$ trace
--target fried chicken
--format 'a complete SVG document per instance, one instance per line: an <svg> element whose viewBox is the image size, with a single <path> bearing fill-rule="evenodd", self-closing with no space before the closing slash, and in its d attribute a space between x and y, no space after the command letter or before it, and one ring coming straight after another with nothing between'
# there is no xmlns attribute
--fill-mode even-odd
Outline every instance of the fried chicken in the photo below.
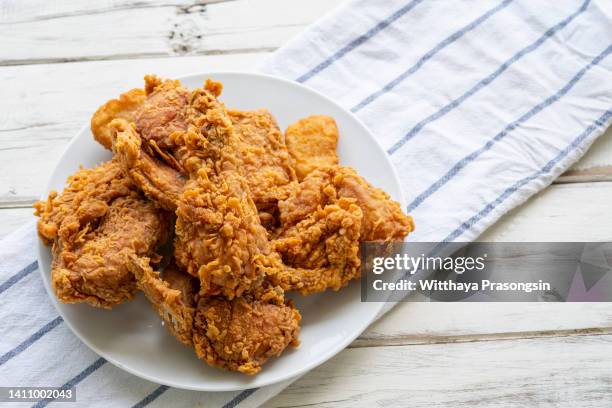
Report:
<svg viewBox="0 0 612 408"><path fill-rule="evenodd" d="M166 328L183 344L194 347L198 356L210 365L238 371L248 374L254 374L261 370L261 366L271 357L280 355L289 345L298 346L300 314L292 305L285 303L281 292L271 289L259 291L257 298L252 294L229 301L222 297L201 297L196 305L197 283L193 277L181 271L172 263L165 268L162 274L152 269L147 258L132 258L129 266L136 277L138 286L144 293L162 319Z"/></svg>
<svg viewBox="0 0 612 408"><path fill-rule="evenodd" d="M135 122L137 130L146 143L152 146L160 153L165 150L175 148L171 136L174 132L186 131L190 124L189 115L190 90L182 86L179 80L163 80L156 76L146 75L145 83L146 100L135 113Z"/></svg>
<svg viewBox="0 0 612 408"><path fill-rule="evenodd" d="M160 273L152 269L148 258L131 258L128 267L135 275L138 286L144 293L162 319L166 328L182 343L189 346L193 346L193 329L196 303L195 296L198 290L198 284L196 279L178 269L175 264L169 264L163 271L163 279Z"/></svg>
<svg viewBox="0 0 612 408"><path fill-rule="evenodd" d="M298 346L301 315L291 302L285 300L284 291L297 291L304 295L341 288L361 275L360 241L400 241L415 228L412 221L386 193L370 185L351 168L339 166L337 153L338 129L333 118L321 115L309 116L289 126L283 135L272 115L265 109L250 111L229 110L218 100L223 86L208 79L203 87L189 90L178 81L162 79L146 75L144 89L133 89L99 107L90 122L95 139L114 153L114 159L95 168L76 172L61 195L51 193L47 202L37 202L38 231L45 243L53 245L52 286L62 302L85 302L108 308L132 298L137 288L142 290L172 335L187 346L193 347L198 357L210 365L255 375L267 360L282 353L289 345ZM173 259L166 268L161 268L157 249L167 238L174 222Z"/></svg>
<svg viewBox="0 0 612 408"><path fill-rule="evenodd" d="M350 167L340 166L331 166L313 171L292 191L290 197L286 200L279 202L281 224L286 228L297 224L319 208L329 203L334 203L341 198L353 198L361 209L363 213L360 241L402 241L406 235L414 230L414 224L412 218L404 214L399 204L391 199L387 193L370 185Z"/></svg>
<svg viewBox="0 0 612 408"><path fill-rule="evenodd" d="M40 218L38 225L39 234L47 244L53 244L52 285L59 300L65 303L87 302L95 306L108 308L133 298L136 288L135 278L125 265L129 256L158 258L154 250L167 239L169 224L168 215L158 210L154 204L144 199L123 173L118 161L114 159L91 169L82 169L68 179L68 185L60 196L53 191L46 202L35 203L36 213Z"/></svg>
<svg viewBox="0 0 612 408"><path fill-rule="evenodd" d="M302 119L291 125L286 129L285 134L286 143L297 177L301 181L310 173L318 168L334 165L338 164L338 157L336 151L339 134L335 120L329 116L321 115L314 115Z"/></svg>
<svg viewBox="0 0 612 408"><path fill-rule="evenodd" d="M255 300L249 295L229 300L221 297L205 298L200 299L196 313L193 342L198 357L211 365L241 372L250 375L258 373L263 365L270 357L279 356L290 345L296 347L299 343L298 339L300 327L301 314L290 304L285 304L281 295L276 295L273 290Z"/></svg>
<svg viewBox="0 0 612 408"><path fill-rule="evenodd" d="M156 202L163 208L170 211L176 210L180 194L184 187L186 179L182 173L154 156L150 149L144 150L142 146L142 139L135 129L134 125L122 119L115 119L109 125L113 141L112 148L117 158L131 179L143 192L148 198Z"/></svg>
<svg viewBox="0 0 612 408"><path fill-rule="evenodd" d="M281 255L284 267L269 275L270 281L288 291L298 291L304 295L323 291L328 288L338 290L361 275L359 246L362 241L382 241L386 242L401 241L414 228L411 218L403 214L398 203L392 201L386 193L371 186L350 167L332 166L314 170L299 184L295 186L288 199L279 202L281 226L275 233L273 247Z"/></svg>
<svg viewBox="0 0 612 408"><path fill-rule="evenodd" d="M201 284L200 294L204 296L222 295L231 299L261 286L268 265L267 258L271 251L265 230L261 224L246 181L239 170L240 160L235 157L239 140L234 133L231 121L225 109L207 89L199 89L192 98L194 110L200 114L192 119L195 126L174 141L185 148L189 157L185 162L185 167L191 176L180 196L177 212L175 251L176 262L194 276L199 277Z"/></svg>
<svg viewBox="0 0 612 408"><path fill-rule="evenodd" d="M308 217L294 225L287 228L282 233L273 243L274 248L281 256L284 264L291 268L282 268L280 272L270 276L271 281L289 291L298 291L304 295L323 291L329 288L336 291L347 285L349 281L360 276L360 259L359 250L361 226L363 215L360 207L356 205L354 199L342 198L336 203L317 208Z"/></svg>
<svg viewBox="0 0 612 408"><path fill-rule="evenodd" d="M95 139L106 148L110 150L112 145L112 138L109 126L110 122L115 119L124 119L130 122L135 121L135 112L144 104L146 97L145 91L141 89L133 89L123 94L117 99L111 99L99 108L94 114L91 120L91 130Z"/></svg>
<svg viewBox="0 0 612 408"><path fill-rule="evenodd" d="M265 109L250 111L229 110L228 113L232 122L238 141L236 156L240 162L239 169L246 179L254 202L260 214L260 218L263 223L272 227L275 221L274 217L277 212L277 202L287 197L288 190L287 185L296 180L295 172L291 164L284 137L272 115Z"/></svg>

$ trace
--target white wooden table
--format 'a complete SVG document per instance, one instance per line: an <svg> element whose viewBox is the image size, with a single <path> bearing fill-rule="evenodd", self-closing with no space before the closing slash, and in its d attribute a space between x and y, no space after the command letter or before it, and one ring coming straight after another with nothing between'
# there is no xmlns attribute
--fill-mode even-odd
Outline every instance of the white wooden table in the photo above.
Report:
<svg viewBox="0 0 612 408"><path fill-rule="evenodd" d="M137 1L119 0L79 2L70 0L0 0L0 238L32 219L31 203L37 198L68 141L89 119L96 106L124 90L140 84L145 73L175 76L203 70L247 70L341 0L313 0L295 3L281 0ZM343 406L427 407L442 406L609 406L612 402L612 304L443 304L407 303L398 305L389 315L371 327L344 352L299 380L268 403L268 407ZM612 132L607 132L581 161L543 192L502 219L481 238L490 241L612 241Z"/></svg>

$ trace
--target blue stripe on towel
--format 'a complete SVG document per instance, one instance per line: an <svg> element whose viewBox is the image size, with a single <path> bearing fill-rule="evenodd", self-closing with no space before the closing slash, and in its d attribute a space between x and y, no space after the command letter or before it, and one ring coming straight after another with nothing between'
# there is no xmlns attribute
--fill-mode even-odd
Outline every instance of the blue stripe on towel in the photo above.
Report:
<svg viewBox="0 0 612 408"><path fill-rule="evenodd" d="M28 348L42 337L60 324L64 320L59 316L49 322L40 329L39 330L17 346L0 357L0 366L4 364L8 361L16 356Z"/></svg>
<svg viewBox="0 0 612 408"><path fill-rule="evenodd" d="M494 209L522 187L529 182L551 171L556 164L570 153L578 148L583 141L596 129L605 125L612 117L612 110L608 110L604 114L585 130L570 144L555 157L546 164L543 168L531 175L520 180L512 186L507 189L493 201L489 203L480 211L447 236L442 242L451 242L473 226L481 219L490 213Z"/></svg>
<svg viewBox="0 0 612 408"><path fill-rule="evenodd" d="M234 408L239 404L258 390L258 388L254 388L252 389L248 389L243 391L223 406L222 408Z"/></svg>
<svg viewBox="0 0 612 408"><path fill-rule="evenodd" d="M98 369L104 365L107 361L103 358L100 358L85 369L63 385L60 388L67 389L74 387ZM50 403L54 401L54 399L46 399L40 401L33 405L33 408L42 408L46 406Z"/></svg>
<svg viewBox="0 0 612 408"><path fill-rule="evenodd" d="M531 109L517 120L510 123L503 130L497 134L479 149L464 157L451 168L444 176L439 179L417 197L408 206L407 211L411 212L421 204L425 200L458 174L462 169L472 162L482 154L491 149L495 144L532 117L546 108L559 100L572 89L577 82L593 67L600 63L604 59L612 52L612 45L609 45L607 48L584 67L562 88Z"/></svg>
<svg viewBox="0 0 612 408"><path fill-rule="evenodd" d="M420 122L409 131L386 152L393 154L403 146L407 141L411 139L427 125L440 118L459 106L467 99L491 83L505 71L509 67L524 56L530 53L536 49L548 39L552 37L557 32L566 26L579 15L585 11L591 0L586 0L579 9L564 20L552 27L534 42L521 50L504 63L496 70L458 98L452 101L441 109Z"/></svg>
<svg viewBox="0 0 612 408"><path fill-rule="evenodd" d="M353 50L386 28L409 11L424 0L412 0L385 19L379 22L372 28L364 34L355 39L306 73L296 79L296 81L302 83L310 79L321 72Z"/></svg>
<svg viewBox="0 0 612 408"><path fill-rule="evenodd" d="M143 408L152 402L160 396L170 388L170 387L163 385L162 385L158 387L139 402L132 407L133 408Z"/></svg>
<svg viewBox="0 0 612 408"><path fill-rule="evenodd" d="M485 13L470 23L454 33L439 43L433 48L425 54L414 64L396 78L389 82L381 89L365 98L351 109L352 112L357 112L372 102L379 97L388 92L422 67L426 62L434 57L438 52L459 39L465 34L473 30L492 16L509 5L514 0L504 0L503 2Z"/></svg>
<svg viewBox="0 0 612 408"><path fill-rule="evenodd" d="M0 294L7 290L22 279L24 278L32 272L37 269L38 265L37 261L35 261L30 264L12 276L10 278L0 285Z"/></svg>

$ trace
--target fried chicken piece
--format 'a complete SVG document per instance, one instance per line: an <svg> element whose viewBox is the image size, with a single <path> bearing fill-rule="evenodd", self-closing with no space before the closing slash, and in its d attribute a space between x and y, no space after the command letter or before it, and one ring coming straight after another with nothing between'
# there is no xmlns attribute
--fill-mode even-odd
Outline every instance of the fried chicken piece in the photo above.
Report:
<svg viewBox="0 0 612 408"><path fill-rule="evenodd" d="M33 205L40 219L37 224L38 232L46 245L50 245L57 239L61 237L64 241L71 242L77 240L76 235L87 225L105 215L108 210L108 203L117 198L137 194L130 180L124 176L121 166L115 158L90 169L81 169L67 179L67 186L60 196L56 191L52 191L46 201L39 201Z"/></svg>
<svg viewBox="0 0 612 408"><path fill-rule="evenodd" d="M308 174L318 168L334 165L338 164L338 157L336 151L339 133L335 120L329 116L321 115L314 115L302 119L291 125L286 129L285 134L287 148L292 159L298 180L302 181Z"/></svg>
<svg viewBox="0 0 612 408"><path fill-rule="evenodd" d="M194 347L198 357L211 365L238 371L248 374L254 374L261 370L261 365L271 357L280 355L290 344L297 347L301 316L293 306L284 302L282 291L271 289L258 291L258 299L251 295L230 301L220 297L201 297L196 307L197 283L194 278L181 271L172 263L164 269L163 275L151 268L147 258L131 258L130 268L136 277L139 287L151 302L167 328L181 343Z"/></svg>
<svg viewBox="0 0 612 408"><path fill-rule="evenodd" d="M281 224L287 228L306 218L319 207L332 203L343 197L355 199L357 204L363 212L363 219L361 225L361 241L402 241L406 235L414 230L414 224L411 217L404 214L398 203L390 199L389 195L382 190L372 186L360 176L351 167L337 166L332 166L325 168L317 169L307 176L295 189L287 200L279 202Z"/></svg>
<svg viewBox="0 0 612 408"><path fill-rule="evenodd" d="M135 122L137 130L145 142L151 145L160 153L164 150L175 148L170 136L175 132L185 132L190 124L189 116L190 96L191 92L177 80L162 80L158 77L151 75L146 75L145 82L146 100L135 114Z"/></svg>
<svg viewBox="0 0 612 408"><path fill-rule="evenodd" d="M142 147L142 141L133 124L121 119L116 119L109 124L113 140L113 150L124 169L135 185L139 187L147 197L159 204L162 208L174 212L176 209L180 194L185 185L186 179L184 175L174 168L154 157L152 152L145 151Z"/></svg>
<svg viewBox="0 0 612 408"><path fill-rule="evenodd" d="M131 123L135 118L135 113L145 101L146 97L145 91L141 89L133 89L120 95L119 99L112 99L97 109L91 120L91 130L95 139L106 148L110 150L112 145L112 139L109 126L110 122L115 119L124 119Z"/></svg>
<svg viewBox="0 0 612 408"><path fill-rule="evenodd" d="M156 208L154 204L144 199L125 176L116 160L111 160L91 169L82 169L69 178L67 186L60 196L53 191L46 202L35 203L36 213L40 218L38 225L39 234L47 245L52 244L52 285L59 300L65 303L87 302L95 306L108 308L133 298L136 286L134 277L127 267L127 259L131 256L156 258L155 249L166 240L169 224L167 215Z"/></svg>
<svg viewBox="0 0 612 408"><path fill-rule="evenodd" d="M258 373L265 362L272 357L278 356L290 345L295 347L299 345L298 336L299 336L301 315L291 304L284 303L281 294L269 293L256 300L249 297L236 298L230 301L221 297L205 298L200 299L196 313L193 342L198 357L211 365L252 375Z"/></svg>
<svg viewBox="0 0 612 408"><path fill-rule="evenodd" d="M175 249L176 262L190 274L199 277L201 284L200 294L204 296L222 295L229 299L240 296L261 286L267 269L272 266L267 262L271 251L266 232L260 222L257 210L252 200L248 183L239 170L241 162L237 157L239 140L234 132L231 121L223 105L218 102L215 95L208 89L215 83L207 82L206 87L195 90L191 98L194 116L190 119L193 125L188 132L174 135L174 143L185 151L184 167L191 176L181 194L177 210Z"/></svg>
<svg viewBox="0 0 612 408"><path fill-rule="evenodd" d="M138 288L142 290L164 322L164 326L182 343L188 346L193 346L193 329L196 303L195 298L198 288L197 281L191 276L181 271L172 262L163 271L163 277L151 267L148 258L132 258L128 266L136 278Z"/></svg>
<svg viewBox="0 0 612 408"><path fill-rule="evenodd" d="M277 211L277 202L287 197L288 192L287 185L296 179L295 171L291 165L284 137L271 113L264 109L252 111L229 110L228 113L232 122L236 136L240 139L237 149L237 157L241 162L239 168L246 179L254 202L259 212L262 220L272 224L273 216Z"/></svg>
<svg viewBox="0 0 612 408"><path fill-rule="evenodd" d="M289 291L298 291L303 295L324 291L328 288L336 291L347 285L349 281L360 276L360 262L359 247L361 223L363 215L361 209L355 203L354 199L342 198L335 204L331 204L317 209L305 219L286 229L273 243L274 249L280 253L284 264L293 268L286 268L271 277L271 281Z"/></svg>

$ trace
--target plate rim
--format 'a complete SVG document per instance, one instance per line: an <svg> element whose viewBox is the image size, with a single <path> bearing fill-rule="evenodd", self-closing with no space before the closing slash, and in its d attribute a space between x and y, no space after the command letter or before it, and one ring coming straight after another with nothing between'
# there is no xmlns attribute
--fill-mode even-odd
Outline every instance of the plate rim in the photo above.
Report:
<svg viewBox="0 0 612 408"><path fill-rule="evenodd" d="M194 391L216 392L239 391L249 389L257 389L297 378L331 359L342 351L381 316L381 311L387 302L370 302L378 304L373 319L364 320L354 331L326 353L321 354L318 359L311 359L310 363L303 365L289 375L281 375L257 385L247 383L230 385L225 387L213 386L211 382L207 387L206 382L200 386L192 386L165 380L125 365L96 347L78 330L72 325L71 321L64 316L59 303L50 285L50 266L43 262L42 250L50 251L43 243L37 233L37 260L39 264L39 272L47 293L54 307L72 333L92 351L116 367L140 378L159 384L179 389ZM407 205L396 168L378 140L360 118L352 112L318 91L305 85L282 77L254 72L233 70L217 70L215 71L207 71L193 72L172 78L181 81L198 77L204 79L209 78L213 79L217 76L253 77L282 83L286 86L293 87L312 94L348 114L365 132L375 144L387 161L391 170L391 177L399 193L399 202L403 209ZM74 134L59 158L46 184L45 189L40 199L46 200L48 194L52 189L52 181L56 178L62 163L67 153L77 141L82 133L90 131L90 124L85 124ZM253 380L258 377L254 375Z"/></svg>

